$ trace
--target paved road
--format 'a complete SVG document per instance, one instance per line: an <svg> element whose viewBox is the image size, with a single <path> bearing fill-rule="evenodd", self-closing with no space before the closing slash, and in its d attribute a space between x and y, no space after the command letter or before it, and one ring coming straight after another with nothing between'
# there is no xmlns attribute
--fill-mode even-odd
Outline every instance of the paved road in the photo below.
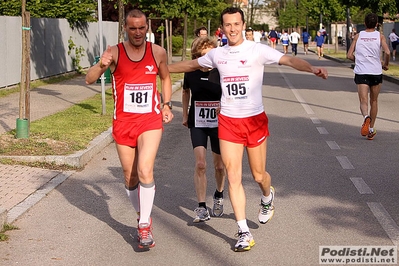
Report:
<svg viewBox="0 0 399 266"><path fill-rule="evenodd" d="M318 265L318 251L320 245L399 245L398 164L398 136L399 90L396 84L384 81L380 99L379 119L376 124L378 134L372 142L360 136L360 126L362 122L352 70L338 63L300 54L313 64L326 66L330 74L329 80L324 81L309 74L296 72L283 66L269 66L265 71L263 99L270 121L271 136L268 142L268 170L271 174L276 191L276 214L269 224L264 225L257 223L257 214L260 192L252 178L245 162L243 180L247 195L247 213L250 227L257 243L251 251L237 254L231 250L236 241L234 235L237 229L230 204L226 201L226 214L221 218L212 218L208 223L192 224L192 210L197 206L193 185L193 157L188 132L181 124L180 91L173 95L175 120L166 127L156 163L155 171L157 191L153 213L156 247L144 253L137 248L137 242L132 236L136 225L134 212L125 194L122 174L113 143L100 152L82 171L74 174L13 223L21 229L9 232L11 239L7 242L0 243L0 265L13 265L200 265ZM208 178L208 204L211 204L211 193L214 189L214 179Z"/></svg>

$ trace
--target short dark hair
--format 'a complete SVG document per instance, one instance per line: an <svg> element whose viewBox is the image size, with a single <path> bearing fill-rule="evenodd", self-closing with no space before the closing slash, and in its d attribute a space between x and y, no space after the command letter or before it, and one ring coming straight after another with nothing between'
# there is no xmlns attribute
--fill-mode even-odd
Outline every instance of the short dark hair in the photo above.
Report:
<svg viewBox="0 0 399 266"><path fill-rule="evenodd" d="M204 31L208 32L207 28L203 26L201 27L196 29L195 32L195 34L198 38L200 33L201 30L206 30Z"/></svg>
<svg viewBox="0 0 399 266"><path fill-rule="evenodd" d="M221 14L220 19L221 25L223 25L223 16L226 14L231 14L240 13L241 17L243 23L245 23L244 14L242 10L240 8L236 7L229 7L225 9L224 9Z"/></svg>
<svg viewBox="0 0 399 266"><path fill-rule="evenodd" d="M371 28L375 28L377 26L378 22L378 17L375 13L371 13L367 15L366 14L365 21L366 28L371 29Z"/></svg>
<svg viewBox="0 0 399 266"><path fill-rule="evenodd" d="M139 18L143 16L146 18L146 21L148 24L147 17L144 12L143 12L139 9L133 9L131 10L126 12L125 19L125 24L126 26L127 18L130 17Z"/></svg>
<svg viewBox="0 0 399 266"><path fill-rule="evenodd" d="M252 28L248 28L244 31L247 32L253 32L253 29Z"/></svg>

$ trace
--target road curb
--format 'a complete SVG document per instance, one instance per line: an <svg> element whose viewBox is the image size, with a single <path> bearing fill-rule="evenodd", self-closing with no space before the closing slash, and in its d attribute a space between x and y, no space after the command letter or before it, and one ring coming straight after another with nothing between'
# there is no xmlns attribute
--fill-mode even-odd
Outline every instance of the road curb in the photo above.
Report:
<svg viewBox="0 0 399 266"><path fill-rule="evenodd" d="M113 141L112 134L112 128L109 128L108 130L102 133L90 142L88 147L84 150L76 152L75 154L64 156L51 156L53 155L45 156L0 156L1 159L9 159L22 162L41 162L52 163L58 165L68 165L74 167L81 168L90 161L92 157L109 144Z"/></svg>
<svg viewBox="0 0 399 266"><path fill-rule="evenodd" d="M24 200L6 212L6 221L4 222L11 224L24 213L42 199L55 188L66 180L70 176L75 172L72 171L65 172L61 172L40 188L30 195Z"/></svg>

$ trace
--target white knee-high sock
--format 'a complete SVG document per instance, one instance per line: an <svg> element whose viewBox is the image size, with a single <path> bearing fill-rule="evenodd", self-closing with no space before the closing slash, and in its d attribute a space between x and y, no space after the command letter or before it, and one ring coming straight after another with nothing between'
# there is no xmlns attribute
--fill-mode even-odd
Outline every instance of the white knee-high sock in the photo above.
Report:
<svg viewBox="0 0 399 266"><path fill-rule="evenodd" d="M155 194L155 183L153 182L149 184L139 184L139 190L140 210L140 219L139 224L144 223L150 223L150 217L153 205Z"/></svg>
<svg viewBox="0 0 399 266"><path fill-rule="evenodd" d="M138 183L134 188L130 189L126 188L126 191L129 198L136 212L139 213L140 211L140 205L138 193Z"/></svg>

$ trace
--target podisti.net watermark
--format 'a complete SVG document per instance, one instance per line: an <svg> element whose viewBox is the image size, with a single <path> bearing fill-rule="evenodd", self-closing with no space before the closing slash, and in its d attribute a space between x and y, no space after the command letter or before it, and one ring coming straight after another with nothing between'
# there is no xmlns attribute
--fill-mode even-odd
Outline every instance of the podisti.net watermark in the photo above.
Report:
<svg viewBox="0 0 399 266"><path fill-rule="evenodd" d="M397 246L319 246L319 264L369 264L373 265L378 264L389 264L396 265L398 257L397 256Z"/></svg>

